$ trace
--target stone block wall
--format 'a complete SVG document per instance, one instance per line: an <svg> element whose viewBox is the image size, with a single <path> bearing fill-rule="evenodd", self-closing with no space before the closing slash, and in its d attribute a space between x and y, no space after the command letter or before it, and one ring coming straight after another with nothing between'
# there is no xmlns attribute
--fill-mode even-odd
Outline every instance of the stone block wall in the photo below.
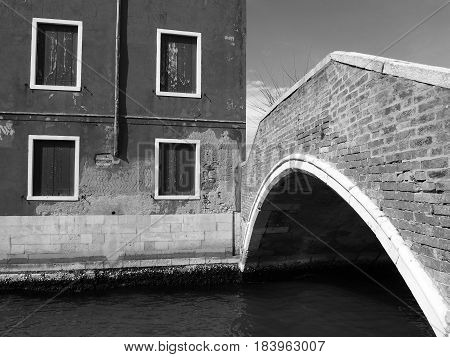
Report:
<svg viewBox="0 0 450 357"><path fill-rule="evenodd" d="M233 214L187 214L185 215L131 215L61 216L0 216L0 264L36 264L70 262L101 261L112 262L127 260L209 257L229 257L234 253L235 231Z"/></svg>
<svg viewBox="0 0 450 357"><path fill-rule="evenodd" d="M388 74L385 69L395 65L379 60L369 63L372 71L332 60L327 60L300 86L274 109L260 124L248 159L243 168L242 211L243 220L247 220L257 192L264 178L279 160L293 153L309 154L329 163L356 184L389 218L410 248L415 253L443 294L450 302L450 89Z"/></svg>

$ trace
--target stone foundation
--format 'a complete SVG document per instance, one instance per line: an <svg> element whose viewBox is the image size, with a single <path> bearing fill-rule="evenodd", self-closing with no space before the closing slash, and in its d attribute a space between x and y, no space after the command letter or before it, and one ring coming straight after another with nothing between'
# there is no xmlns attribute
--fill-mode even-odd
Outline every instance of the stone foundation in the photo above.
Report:
<svg viewBox="0 0 450 357"><path fill-rule="evenodd" d="M143 261L182 258L187 259L215 257L223 258L232 256L239 241L240 229L235 229L235 222L239 225L239 214L195 214L191 215L150 215L146 216L130 215L66 216L0 216L0 264L4 267L13 264L20 267L26 264L69 263L85 265L89 263L106 265L124 261Z"/></svg>

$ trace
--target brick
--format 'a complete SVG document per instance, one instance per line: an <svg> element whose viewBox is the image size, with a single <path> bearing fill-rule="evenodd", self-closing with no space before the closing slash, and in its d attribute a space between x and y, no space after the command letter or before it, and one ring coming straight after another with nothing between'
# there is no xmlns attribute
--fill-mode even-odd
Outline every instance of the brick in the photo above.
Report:
<svg viewBox="0 0 450 357"><path fill-rule="evenodd" d="M148 250L165 251L169 250L169 246L170 242L145 242L146 244L148 243L152 243L153 247L154 248L151 248L147 249L147 245L145 249Z"/></svg>
<svg viewBox="0 0 450 357"><path fill-rule="evenodd" d="M444 168L448 167L448 158L436 158L438 159L426 160L422 161L421 164L421 168L423 169L427 169Z"/></svg>
<svg viewBox="0 0 450 357"><path fill-rule="evenodd" d="M435 205L434 208L434 213L437 215L441 215L450 216L450 206L448 205Z"/></svg>
<svg viewBox="0 0 450 357"><path fill-rule="evenodd" d="M108 234L104 234L105 242L106 244L117 243L121 241L122 237L122 235L118 233L114 234L115 233L106 233Z"/></svg>
<svg viewBox="0 0 450 357"><path fill-rule="evenodd" d="M411 139L410 146L411 148L424 147L431 145L433 142L433 140L431 136L427 136L427 137L420 138L412 140Z"/></svg>
<svg viewBox="0 0 450 357"><path fill-rule="evenodd" d="M150 226L152 222L152 217L154 216L146 215L138 215L136 216L138 229L141 229ZM162 217L159 215L157 216L155 215L154 219L156 219L156 217Z"/></svg>
<svg viewBox="0 0 450 357"><path fill-rule="evenodd" d="M431 182L423 182L417 187L420 188L420 191L427 192L434 192L436 189L436 184Z"/></svg>
<svg viewBox="0 0 450 357"><path fill-rule="evenodd" d="M19 216L0 216L0 227L3 226L21 226L22 224L21 217Z"/></svg>
<svg viewBox="0 0 450 357"><path fill-rule="evenodd" d="M233 236L232 233L232 231L217 231L215 232L205 232L205 241L218 240L229 240L231 241Z"/></svg>
<svg viewBox="0 0 450 357"><path fill-rule="evenodd" d="M202 231L195 231L191 232L184 232L172 233L172 238L174 241L183 240L203 240L205 236L206 232Z"/></svg>
<svg viewBox="0 0 450 357"><path fill-rule="evenodd" d="M210 251L212 250L217 251L221 251L225 252L227 249L231 249L233 245L233 242L231 238L226 238L228 239L223 238L225 239L211 239L203 241L202 242L202 249L204 249Z"/></svg>
<svg viewBox="0 0 450 357"><path fill-rule="evenodd" d="M108 225L106 224L102 226L102 230L101 233L111 234L132 233L137 233L137 229L136 225L130 224L126 224Z"/></svg>
<svg viewBox="0 0 450 357"><path fill-rule="evenodd" d="M394 208L403 210L407 210L416 212L418 211L422 213L431 213L432 211L432 207L430 204L407 201L387 200L383 200L382 205L383 207Z"/></svg>
<svg viewBox="0 0 450 357"><path fill-rule="evenodd" d="M175 233L165 232L145 232L141 234L139 234L141 242L142 241L156 241L154 242L161 241L159 242L166 241L172 241L174 238Z"/></svg>
<svg viewBox="0 0 450 357"><path fill-rule="evenodd" d="M25 252L25 245L21 244L15 244L11 245L9 253L14 254L24 254Z"/></svg>
<svg viewBox="0 0 450 357"><path fill-rule="evenodd" d="M181 215L168 215L162 216L153 220L153 218L152 217L152 222L154 222L157 220L162 224L168 224L166 223L173 224L171 223L175 224L177 223L179 224L183 223L184 217L187 215L183 215L179 214Z"/></svg>
<svg viewBox="0 0 450 357"><path fill-rule="evenodd" d="M32 244L36 245L41 244L46 245L51 244L52 239L52 235L27 235L23 236L11 236L11 244L26 244L24 245Z"/></svg>
<svg viewBox="0 0 450 357"><path fill-rule="evenodd" d="M381 184L381 188L382 190L391 191L396 191L397 189L397 183L393 182L382 182Z"/></svg>
<svg viewBox="0 0 450 357"><path fill-rule="evenodd" d="M103 234L92 234L92 243L96 244L100 243L104 243L105 241L105 235Z"/></svg>
<svg viewBox="0 0 450 357"><path fill-rule="evenodd" d="M155 223L154 224L152 219L152 224L147 227L146 231L151 232L170 232L170 227L171 227L170 223L168 223L160 221L155 221Z"/></svg>
<svg viewBox="0 0 450 357"><path fill-rule="evenodd" d="M92 243L93 239L93 238L92 234L81 234L80 237L80 242L83 243Z"/></svg>
<svg viewBox="0 0 450 357"><path fill-rule="evenodd" d="M414 108L410 109L408 109L401 112L395 116L395 120L398 122L400 122L409 121L415 114L416 109Z"/></svg>
<svg viewBox="0 0 450 357"><path fill-rule="evenodd" d="M25 248L25 253L58 253L62 251L61 246L62 245L56 244L27 244L23 247Z"/></svg>
<svg viewBox="0 0 450 357"><path fill-rule="evenodd" d="M438 98L436 98L430 101L419 105L418 110L419 113L421 113L431 109L433 109L439 105L440 103L440 99Z"/></svg>
<svg viewBox="0 0 450 357"><path fill-rule="evenodd" d="M105 216L101 215L94 215L90 216L86 216L86 224L89 225L103 225L105 220Z"/></svg>
<svg viewBox="0 0 450 357"><path fill-rule="evenodd" d="M408 192L416 192L420 191L419 187L415 186L417 185L413 183L408 183L402 182L397 184L397 188L399 191Z"/></svg>
<svg viewBox="0 0 450 357"><path fill-rule="evenodd" d="M104 218L104 224L107 225L118 225L119 223L119 216L117 215L105 215Z"/></svg>
<svg viewBox="0 0 450 357"><path fill-rule="evenodd" d="M103 255L104 244L102 243L90 243L92 244L88 244L88 251L90 256L94 255L98 255L99 256Z"/></svg>
<svg viewBox="0 0 450 357"><path fill-rule="evenodd" d="M182 230L182 223L170 223L170 232L181 232Z"/></svg>
<svg viewBox="0 0 450 357"><path fill-rule="evenodd" d="M63 243L65 244L61 244L60 252L68 254L76 255L80 253L89 254L89 244L79 244L67 243Z"/></svg>
<svg viewBox="0 0 450 357"><path fill-rule="evenodd" d="M121 233L123 234L119 234L117 238L117 241L122 244L124 243L141 241L140 236L140 235L135 234L131 233L127 234L128 233Z"/></svg>
<svg viewBox="0 0 450 357"><path fill-rule="evenodd" d="M410 192L401 192L387 191L383 191L382 193L384 198L387 199L397 200L406 201L414 201L415 194Z"/></svg>
<svg viewBox="0 0 450 357"><path fill-rule="evenodd" d="M140 242L132 241L122 245L121 250L127 252L138 252L142 253L144 251L145 243L149 243L147 242Z"/></svg>
<svg viewBox="0 0 450 357"><path fill-rule="evenodd" d="M232 222L222 223L224 222L219 222L218 221L216 230L219 231L231 231L233 229Z"/></svg>
<svg viewBox="0 0 450 357"><path fill-rule="evenodd" d="M441 203L443 199L443 195L439 194L431 193L426 193L420 192L414 194L414 201L418 202L433 203Z"/></svg>
<svg viewBox="0 0 450 357"><path fill-rule="evenodd" d="M426 256L422 255L418 255L420 260L425 266L435 270L440 270L441 268L441 262L438 260L431 257Z"/></svg>
<svg viewBox="0 0 450 357"><path fill-rule="evenodd" d="M416 181L425 181L427 179L427 175L426 175L425 171L416 171L413 176Z"/></svg>
<svg viewBox="0 0 450 357"><path fill-rule="evenodd" d="M207 221L203 222L196 220L192 221L194 222L187 223L183 223L182 227L182 231L185 232L211 232L216 230L216 222L214 221Z"/></svg>
<svg viewBox="0 0 450 357"><path fill-rule="evenodd" d="M435 170L431 171L431 170L427 172L428 177L431 179L440 179L448 177L450 177L450 170L446 169L443 169L439 170Z"/></svg>
<svg viewBox="0 0 450 357"><path fill-rule="evenodd" d="M231 225L233 218L233 214L225 213L227 214L214 214L216 222L225 223L230 223Z"/></svg>
<svg viewBox="0 0 450 357"><path fill-rule="evenodd" d="M202 241L200 240L175 240L171 242L170 241L169 246L173 251L182 250L194 250L201 247L202 245Z"/></svg>
<svg viewBox="0 0 450 357"><path fill-rule="evenodd" d="M390 217L402 220L412 220L414 219L414 215L413 212L400 210L387 208L383 210L389 218Z"/></svg>
<svg viewBox="0 0 450 357"><path fill-rule="evenodd" d="M437 238L442 238L450 241L450 229L446 228L438 227L433 227L433 235Z"/></svg>

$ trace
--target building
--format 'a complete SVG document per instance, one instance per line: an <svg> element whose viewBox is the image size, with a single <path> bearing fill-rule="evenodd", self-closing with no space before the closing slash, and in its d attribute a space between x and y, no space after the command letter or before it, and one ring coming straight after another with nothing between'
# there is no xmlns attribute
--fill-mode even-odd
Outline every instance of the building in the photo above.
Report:
<svg viewBox="0 0 450 357"><path fill-rule="evenodd" d="M0 66L5 69L1 79L0 98L0 262L10 264L36 264L52 262L112 262L143 259L225 257L233 254L239 229L234 230L240 210L240 164L245 155L245 0L175 0L69 1L33 0L22 2L8 0L2 6L0 26Z"/></svg>

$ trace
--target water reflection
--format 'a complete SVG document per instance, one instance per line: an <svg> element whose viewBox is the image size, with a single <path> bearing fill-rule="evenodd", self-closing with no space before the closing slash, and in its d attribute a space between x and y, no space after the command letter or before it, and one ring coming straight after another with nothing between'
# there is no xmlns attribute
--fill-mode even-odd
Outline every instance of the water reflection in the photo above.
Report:
<svg viewBox="0 0 450 357"><path fill-rule="evenodd" d="M393 289L399 300L366 278L353 274L315 275L284 281L247 282L239 286L210 290L176 291L154 291L150 289L132 290L113 290L107 293L77 295L60 297L38 311L29 319L9 334L15 336L427 336L433 334L425 319L412 310L421 311L404 284L393 271L382 279L384 284ZM0 295L0 330L5 331L40 306L49 298L14 294ZM399 299L410 305L412 309L404 305Z"/></svg>

